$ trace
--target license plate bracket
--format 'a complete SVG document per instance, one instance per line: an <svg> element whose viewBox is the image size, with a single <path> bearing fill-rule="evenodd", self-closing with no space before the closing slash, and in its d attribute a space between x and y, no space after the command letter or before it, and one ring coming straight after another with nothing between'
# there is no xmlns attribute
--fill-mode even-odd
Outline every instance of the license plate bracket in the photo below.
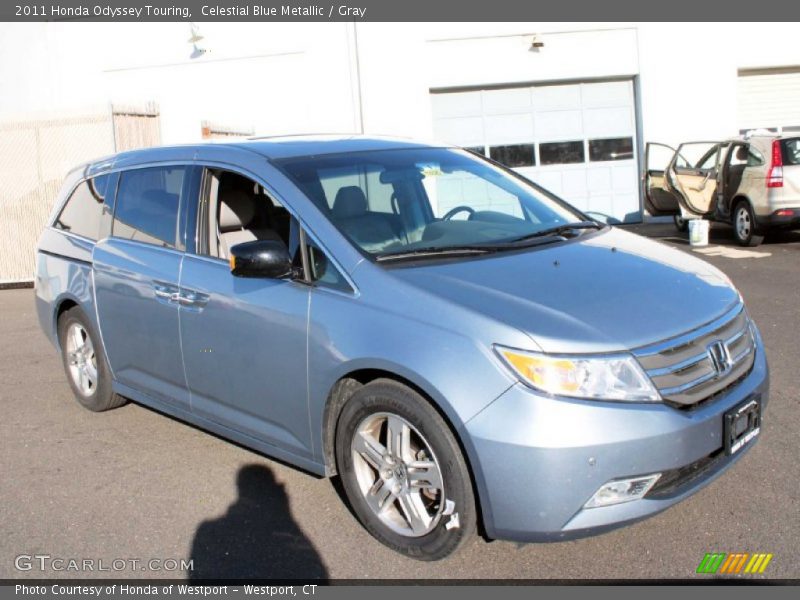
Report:
<svg viewBox="0 0 800 600"><path fill-rule="evenodd" d="M761 422L761 408L760 397L751 397L726 412L723 417L723 431L725 455L734 455L759 435Z"/></svg>

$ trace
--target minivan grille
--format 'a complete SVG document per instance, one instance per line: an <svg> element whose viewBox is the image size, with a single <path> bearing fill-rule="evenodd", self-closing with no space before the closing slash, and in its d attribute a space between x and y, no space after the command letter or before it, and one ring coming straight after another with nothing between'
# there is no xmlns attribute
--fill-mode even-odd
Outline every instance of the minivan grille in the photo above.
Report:
<svg viewBox="0 0 800 600"><path fill-rule="evenodd" d="M713 322L687 333L665 341L634 350L634 354L657 388L664 400L685 407L690 407L722 391L739 380L751 370L755 357L755 343L748 315L741 303Z"/></svg>

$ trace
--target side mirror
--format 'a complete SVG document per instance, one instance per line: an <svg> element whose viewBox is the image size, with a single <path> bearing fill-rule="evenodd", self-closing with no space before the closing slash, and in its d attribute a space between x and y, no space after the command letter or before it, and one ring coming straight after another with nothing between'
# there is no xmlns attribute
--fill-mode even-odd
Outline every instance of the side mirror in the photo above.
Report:
<svg viewBox="0 0 800 600"><path fill-rule="evenodd" d="M230 268L233 276L255 278L270 278L274 279L287 278L293 274L292 260L284 243L272 240L256 240L235 245L230 250Z"/></svg>

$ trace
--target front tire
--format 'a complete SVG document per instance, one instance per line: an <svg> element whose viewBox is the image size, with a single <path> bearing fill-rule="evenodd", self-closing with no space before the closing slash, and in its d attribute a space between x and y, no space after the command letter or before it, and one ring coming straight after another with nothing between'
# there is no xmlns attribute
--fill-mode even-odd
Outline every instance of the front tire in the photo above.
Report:
<svg viewBox="0 0 800 600"><path fill-rule="evenodd" d="M64 312L58 320L58 334L64 368L72 391L80 404L91 411L100 412L122 406L127 400L113 392L110 370L101 344L85 314L79 307L75 306Z"/></svg>
<svg viewBox="0 0 800 600"><path fill-rule="evenodd" d="M345 405L337 424L335 449L338 469L348 501L362 525L379 541L396 551L415 559L429 561L442 559L456 551L475 532L476 510L469 471L456 439L438 412L414 390L390 379L379 379L360 388Z"/></svg>
<svg viewBox="0 0 800 600"><path fill-rule="evenodd" d="M764 236L758 234L756 220L751 206L746 200L742 200L737 203L733 212L732 223L737 242L742 246L751 247L757 246L762 243Z"/></svg>

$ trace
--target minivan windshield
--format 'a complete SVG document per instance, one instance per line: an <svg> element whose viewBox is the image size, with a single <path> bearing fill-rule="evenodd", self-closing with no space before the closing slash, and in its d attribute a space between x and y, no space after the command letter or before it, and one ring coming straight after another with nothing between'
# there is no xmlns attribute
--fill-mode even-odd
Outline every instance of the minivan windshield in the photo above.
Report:
<svg viewBox="0 0 800 600"><path fill-rule="evenodd" d="M309 197L356 246L377 260L436 254L481 253L522 246L562 240L567 231L578 236L582 230L602 227L549 193L503 169L464 150L439 148L417 148L345 153L286 159L277 163Z"/></svg>

